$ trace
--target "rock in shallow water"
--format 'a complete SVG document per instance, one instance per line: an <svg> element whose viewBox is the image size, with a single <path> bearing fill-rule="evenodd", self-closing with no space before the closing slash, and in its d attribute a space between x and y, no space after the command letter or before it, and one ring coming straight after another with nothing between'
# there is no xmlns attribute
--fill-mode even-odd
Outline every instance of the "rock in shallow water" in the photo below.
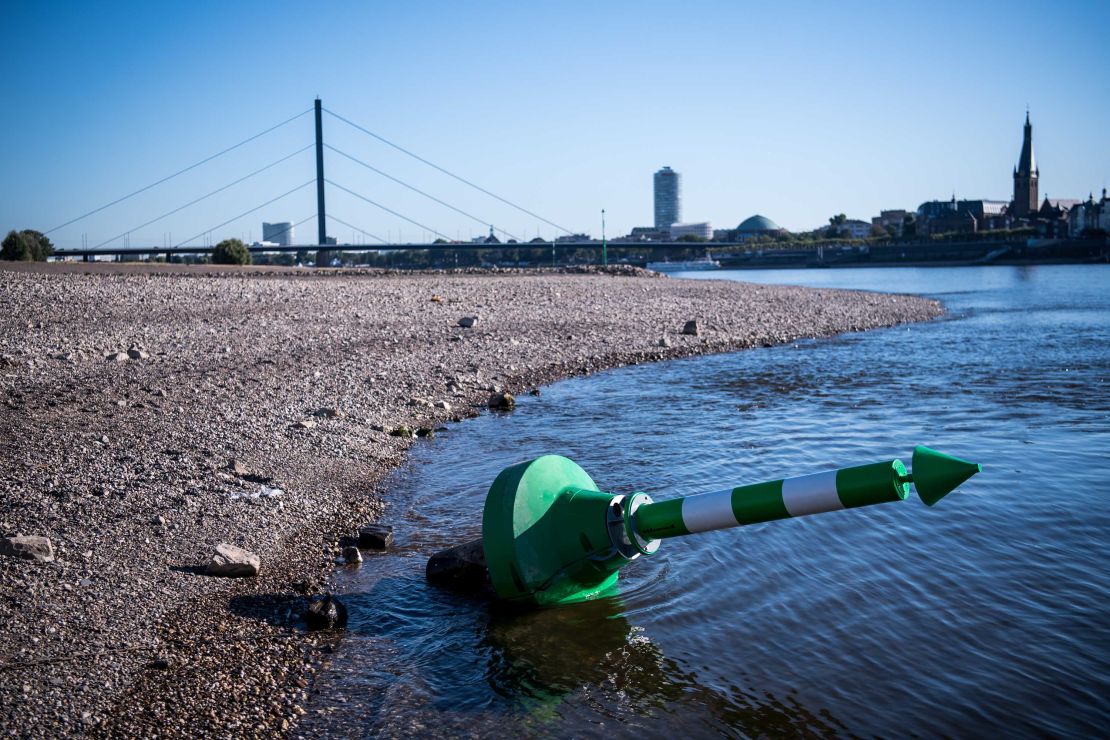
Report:
<svg viewBox="0 0 1110 740"><path fill-rule="evenodd" d="M311 630L334 629L346 626L348 618L347 610L344 604L337 598L329 594L322 598L313 601L303 615L307 627Z"/></svg>
<svg viewBox="0 0 1110 740"><path fill-rule="evenodd" d="M353 546L349 546L343 549L342 554L343 559L346 564L361 564L363 560L361 553L358 547Z"/></svg>
<svg viewBox="0 0 1110 740"><path fill-rule="evenodd" d="M478 539L473 541L437 552L429 560L426 567L426 578L435 584L472 592L492 591L482 540Z"/></svg>
<svg viewBox="0 0 1110 740"><path fill-rule="evenodd" d="M393 529L391 526L378 524L369 524L360 528L358 532L358 547L369 549L376 549L380 550L385 549L392 545L394 541Z"/></svg>
<svg viewBox="0 0 1110 740"><path fill-rule="evenodd" d="M11 536L0 538L0 554L12 557L46 563L54 561L54 553L51 541L47 537L37 536Z"/></svg>
<svg viewBox="0 0 1110 740"><path fill-rule="evenodd" d="M507 411L515 408L515 399L512 394L505 392L495 392L489 397L488 404L489 408L497 410L502 410Z"/></svg>
<svg viewBox="0 0 1110 740"><path fill-rule="evenodd" d="M260 558L255 554L242 548L226 543L222 543L217 546L208 564L206 571L209 575L227 577L252 577L258 575L260 568Z"/></svg>

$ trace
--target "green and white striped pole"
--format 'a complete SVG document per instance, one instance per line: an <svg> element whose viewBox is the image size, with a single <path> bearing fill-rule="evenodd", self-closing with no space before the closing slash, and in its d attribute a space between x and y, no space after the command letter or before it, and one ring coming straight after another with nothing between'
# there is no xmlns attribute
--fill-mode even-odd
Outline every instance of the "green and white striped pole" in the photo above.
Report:
<svg viewBox="0 0 1110 740"><path fill-rule="evenodd" d="M659 539L881 503L902 500L908 496L910 477L900 460L882 462L743 486L643 505L637 508L632 525L642 539Z"/></svg>
<svg viewBox="0 0 1110 740"><path fill-rule="evenodd" d="M492 584L501 599L537 605L568 603L596 597L615 585L619 569L640 556L654 554L663 539L709 531L901 500L908 496L911 482L925 504L931 506L982 469L979 465L920 446L913 452L912 473L897 459L755 484L657 502L641 491L627 496L601 492L584 469L565 457L548 455L505 468L490 487L483 513L483 549Z"/></svg>

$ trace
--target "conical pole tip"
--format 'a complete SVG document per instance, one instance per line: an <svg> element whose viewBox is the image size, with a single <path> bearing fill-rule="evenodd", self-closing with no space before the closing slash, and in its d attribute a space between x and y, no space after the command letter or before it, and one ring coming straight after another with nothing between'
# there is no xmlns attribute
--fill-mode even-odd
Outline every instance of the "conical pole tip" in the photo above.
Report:
<svg viewBox="0 0 1110 740"><path fill-rule="evenodd" d="M951 456L925 446L917 446L914 450L912 460L912 477L913 483L921 499L929 506L933 505L972 476L982 471L982 465Z"/></svg>

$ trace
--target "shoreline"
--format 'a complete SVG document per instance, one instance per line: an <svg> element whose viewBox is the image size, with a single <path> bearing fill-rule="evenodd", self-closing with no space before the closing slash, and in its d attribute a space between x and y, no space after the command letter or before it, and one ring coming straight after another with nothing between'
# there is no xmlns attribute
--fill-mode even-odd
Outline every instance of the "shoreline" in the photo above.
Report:
<svg viewBox="0 0 1110 740"><path fill-rule="evenodd" d="M12 639L0 660L0 693L7 728L26 735L247 734L284 732L295 726L319 659L336 636L300 632L296 618L308 595L325 586L339 539L382 515L380 485L416 441L390 436L388 431L477 416L495 386L516 393L569 377L631 364L730 351L936 318L943 313L937 301L909 296L607 274L515 271L492 274L268 274L224 268L219 273L107 271L12 271L0 263L0 370L6 403L0 410L3 427L0 533L50 535L58 562L41 565L0 557L0 622ZM263 558L259 577L232 581L196 573L216 540L245 546ZM234 497L248 488L227 466L234 458L284 490L277 502ZM140 344L150 358L109 364L103 351ZM680 334L689 318L704 323L701 337ZM318 408L338 408L342 418L313 417ZM480 316L471 330L456 326L463 315ZM658 346L664 331L671 346Z"/></svg>

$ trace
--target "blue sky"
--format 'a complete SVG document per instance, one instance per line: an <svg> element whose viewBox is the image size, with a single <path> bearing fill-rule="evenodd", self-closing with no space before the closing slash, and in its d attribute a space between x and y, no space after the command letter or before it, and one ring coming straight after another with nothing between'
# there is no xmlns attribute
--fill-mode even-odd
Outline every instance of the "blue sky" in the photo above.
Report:
<svg viewBox="0 0 1110 740"><path fill-rule="evenodd" d="M812 228L839 211L857 219L942 196L1009 198L1026 105L1031 108L1043 196L1081 198L1110 184L1109 3L803 3L689 2L280 3L58 3L5 1L0 12L7 38L0 48L0 89L10 109L0 120L0 228L52 228L310 108L318 94L326 107L565 227L599 233L602 207L612 236L651 222L651 172L668 164L683 175L683 220L710 220L721 229L759 212L794 230ZM157 188L51 234L62 247L100 243L312 143L312 116L307 116ZM518 236L555 236L555 230L415 162L328 116L324 120L326 142ZM313 178L313 156L308 150L237 186L130 235L132 245L178 243ZM444 234L466 238L486 228L328 152L327 177ZM330 187L327 211L351 224L393 240L427 238L428 232ZM316 210L311 186L211 234L259 239L262 220L300 220ZM328 233L350 241L352 229L332 223ZM315 239L311 220L298 230L298 242Z"/></svg>

